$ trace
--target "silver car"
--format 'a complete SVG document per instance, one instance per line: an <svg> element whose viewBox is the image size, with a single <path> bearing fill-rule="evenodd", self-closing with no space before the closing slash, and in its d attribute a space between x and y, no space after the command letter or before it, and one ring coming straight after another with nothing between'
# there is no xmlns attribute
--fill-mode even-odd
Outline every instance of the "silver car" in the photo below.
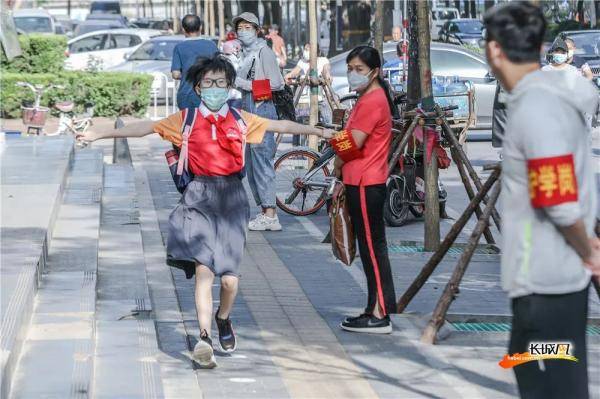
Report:
<svg viewBox="0 0 600 399"><path fill-rule="evenodd" d="M158 103L163 104L165 101L165 95L167 91L167 83L172 84L173 80L171 74L171 66L174 49L177 44L186 39L183 35L166 35L154 37L142 44L128 56L124 62L106 70L113 72L117 71L143 73L151 74L154 76L153 89L157 90L157 95ZM201 38L217 42L218 38L206 36ZM172 93L170 93L170 98L172 97Z"/></svg>
<svg viewBox="0 0 600 399"><path fill-rule="evenodd" d="M491 130L492 118L492 109L496 86L496 81L490 73L485 58L480 55L460 46L438 43L431 43L431 67L433 76L457 76L462 80L468 80L473 83L475 91L475 107L477 119L475 129L482 130ZM330 61L333 81L332 85L335 92L341 96L348 94L347 69L346 60L349 50L334 57ZM385 62L398 61L395 44L385 44L383 54Z"/></svg>

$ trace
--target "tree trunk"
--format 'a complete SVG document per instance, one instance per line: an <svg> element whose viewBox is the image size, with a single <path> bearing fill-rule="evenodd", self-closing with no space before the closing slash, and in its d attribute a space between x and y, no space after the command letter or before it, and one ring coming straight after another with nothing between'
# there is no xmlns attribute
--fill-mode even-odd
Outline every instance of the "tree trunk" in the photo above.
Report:
<svg viewBox="0 0 600 399"><path fill-rule="evenodd" d="M416 107L420 100L421 96L419 73L418 54L419 56L418 38L417 15L417 2L411 1L408 4L409 27L408 25L409 43L409 49L407 89L407 108L410 110Z"/></svg>
<svg viewBox="0 0 600 399"><path fill-rule="evenodd" d="M245 1L245 0L239 2L240 7L240 14L243 12L250 12L254 14L258 17L259 16L258 7L258 1Z"/></svg>
<svg viewBox="0 0 600 399"><path fill-rule="evenodd" d="M317 61L318 55L317 50L318 36L317 5L315 1L308 1L307 4L308 9L309 25L310 61L310 72L309 72L311 80L315 80L318 79L317 66ZM311 84L310 91L310 110L309 125L314 126L318 121L318 86L316 86ZM318 141L316 136L311 135L309 138L309 147L314 150L317 150Z"/></svg>
<svg viewBox="0 0 600 399"><path fill-rule="evenodd" d="M475 0L470 0L470 6L471 18L476 19L477 17L477 5Z"/></svg>
<svg viewBox="0 0 600 399"><path fill-rule="evenodd" d="M485 11L486 11L491 8L495 5L495 1L493 0L485 0L484 3L484 7Z"/></svg>
<svg viewBox="0 0 600 399"><path fill-rule="evenodd" d="M224 7L223 0L217 0L218 14L218 15L219 37L221 41L225 40L225 32L224 11Z"/></svg>
<svg viewBox="0 0 600 399"><path fill-rule="evenodd" d="M171 4L173 27L173 31L176 35L179 32L180 28L180 24L178 12L177 1L173 0Z"/></svg>
<svg viewBox="0 0 600 399"><path fill-rule="evenodd" d="M460 0L455 0L454 3L455 7L459 12L459 15L463 15L462 14L460 11L461 11Z"/></svg>
<svg viewBox="0 0 600 399"><path fill-rule="evenodd" d="M467 19L469 17L470 13L470 2L469 0L465 0L463 1L464 7L464 15Z"/></svg>
<svg viewBox="0 0 600 399"><path fill-rule="evenodd" d="M584 24L585 20L584 11L584 4L583 0L578 0L577 3L577 15L578 21L582 24Z"/></svg>
<svg viewBox="0 0 600 399"><path fill-rule="evenodd" d="M201 16L201 9L200 0L195 0L195 15L200 16Z"/></svg>
<svg viewBox="0 0 600 399"><path fill-rule="evenodd" d="M209 0L209 20L210 36L215 36L216 34L215 23L214 0Z"/></svg>
<svg viewBox="0 0 600 399"><path fill-rule="evenodd" d="M429 130L424 128L423 143L423 160L425 171L425 229L424 246L426 251L435 251L439 247L440 241L439 210L438 185L438 174L437 157L432 153L429 161L427 161L427 136L433 132L425 133ZM419 55L418 53L420 83L422 100L422 107L426 110L433 110L434 106L432 91L430 53L429 5L426 1L417 2L418 41Z"/></svg>
<svg viewBox="0 0 600 399"><path fill-rule="evenodd" d="M211 0L204 0L203 5L203 20L202 18L203 31L204 35L208 35L210 34L209 27L209 1Z"/></svg>
<svg viewBox="0 0 600 399"><path fill-rule="evenodd" d="M373 26L374 24L374 47L379 51L380 57L383 57L383 27L384 11L385 1L376 1L374 17Z"/></svg>

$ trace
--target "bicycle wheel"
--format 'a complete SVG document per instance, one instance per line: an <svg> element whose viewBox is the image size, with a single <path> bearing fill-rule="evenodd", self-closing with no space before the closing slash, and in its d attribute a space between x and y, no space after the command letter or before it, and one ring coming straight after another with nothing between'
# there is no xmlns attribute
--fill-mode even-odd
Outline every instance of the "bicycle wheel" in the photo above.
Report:
<svg viewBox="0 0 600 399"><path fill-rule="evenodd" d="M349 110L352 110L358 99L358 95L356 93L353 93L342 96L339 101L343 108L345 108Z"/></svg>
<svg viewBox="0 0 600 399"><path fill-rule="evenodd" d="M404 177L400 176L394 176L387 181L386 188L386 202L384 208L384 219L389 226L398 227L407 223L410 207L408 203L409 199L409 192Z"/></svg>
<svg viewBox="0 0 600 399"><path fill-rule="evenodd" d="M298 216L305 216L317 212L325 203L326 186L325 188L326 178L331 175L327 164L320 167L318 171L307 180L305 178L311 167L321 155L306 149L296 149L287 152L277 159L274 165L276 176L276 203L278 207L286 213ZM320 186L312 185L314 184L320 184Z"/></svg>

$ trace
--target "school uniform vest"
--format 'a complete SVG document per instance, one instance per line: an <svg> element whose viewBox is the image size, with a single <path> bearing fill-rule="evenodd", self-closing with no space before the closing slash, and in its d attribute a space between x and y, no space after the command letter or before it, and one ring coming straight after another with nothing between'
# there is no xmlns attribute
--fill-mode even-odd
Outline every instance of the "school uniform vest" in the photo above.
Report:
<svg viewBox="0 0 600 399"><path fill-rule="evenodd" d="M194 175L213 176L224 176L239 173L243 168L245 160L245 126L243 121L235 117L232 110L228 109L225 116L219 114L215 115L202 108L196 108L197 115L188 140L188 147L189 169Z"/></svg>

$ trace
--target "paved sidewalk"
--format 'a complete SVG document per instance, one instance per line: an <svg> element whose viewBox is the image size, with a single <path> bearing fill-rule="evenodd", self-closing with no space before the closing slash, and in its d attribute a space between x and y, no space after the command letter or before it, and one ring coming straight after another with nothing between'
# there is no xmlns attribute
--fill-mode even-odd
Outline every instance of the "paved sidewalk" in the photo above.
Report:
<svg viewBox="0 0 600 399"><path fill-rule="evenodd" d="M457 259L457 255L450 256L441 266L434 279L413 302L405 315L394 315L395 332L387 337L345 333L338 326L343 316L359 312L365 301L365 284L359 261L349 269L332 260L328 246L319 243L325 231L326 218L323 212L306 219L280 214L285 231L278 233L249 233L248 248L243 266L240 293L232 316L241 345L233 357L218 356L219 368L213 371L195 370L198 380L205 397L297 397L367 397L400 398L434 397L499 398L518 396L511 371L504 370L496 364L506 352L508 333L460 332L445 326L441 342L433 347L419 343L420 333ZM459 299L450 307L454 315L493 315L504 321L508 313L508 302L498 285L498 255L477 255L467 274ZM179 197L171 183L162 154L169 146L153 136L143 140L129 140L136 167L145 169L164 240L166 218ZM193 284L177 270L172 270L173 280L188 332L197 337L198 332L193 305ZM392 259L397 292L399 295L427 258L425 254L393 253ZM591 390L597 392L600 384L598 380L600 343L597 337L589 336ZM388 230L392 242L420 237L422 225L416 223L404 228ZM449 192L461 193L448 176ZM447 231L451 223L445 223L442 230Z"/></svg>

